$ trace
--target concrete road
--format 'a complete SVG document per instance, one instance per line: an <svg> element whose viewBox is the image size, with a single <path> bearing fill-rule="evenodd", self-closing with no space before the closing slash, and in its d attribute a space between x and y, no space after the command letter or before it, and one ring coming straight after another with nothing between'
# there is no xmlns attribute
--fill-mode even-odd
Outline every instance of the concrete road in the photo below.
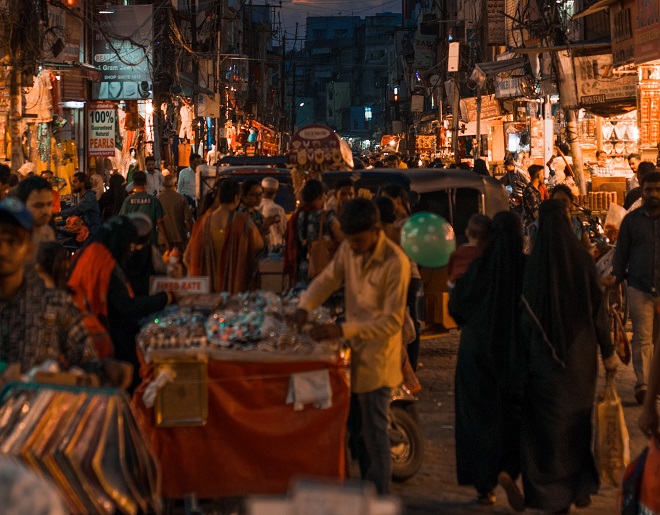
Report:
<svg viewBox="0 0 660 515"><path fill-rule="evenodd" d="M472 488L458 487L455 472L454 427L454 374L460 333L453 332L448 335L423 341L420 356L421 368L417 371L423 388L417 407L426 441L425 461L420 473L406 483L393 485L393 493L403 500L406 515L482 513L515 513L508 506L504 492L501 488L496 489L497 502L495 506L483 507L475 502L476 494ZM636 404L633 393L634 374L630 365L617 373L617 388L623 403L626 421L631 437L631 457L637 456L645 446L645 439L637 427L636 421L642 409ZM611 486L602 486L598 495L592 498L592 505L586 509L573 509L571 513L584 514L615 514L618 490ZM597 392L601 397L604 387L604 376L601 368ZM534 513L533 509L526 513Z"/></svg>

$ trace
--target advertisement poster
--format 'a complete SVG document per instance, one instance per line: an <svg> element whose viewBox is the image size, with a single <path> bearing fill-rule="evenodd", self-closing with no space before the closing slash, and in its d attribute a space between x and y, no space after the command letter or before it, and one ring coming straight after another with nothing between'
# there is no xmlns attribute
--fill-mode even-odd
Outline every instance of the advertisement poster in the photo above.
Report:
<svg viewBox="0 0 660 515"><path fill-rule="evenodd" d="M113 157L115 154L115 141L116 121L115 104L107 102L99 102L95 103L89 103L87 112L88 122L88 155L91 157Z"/></svg>
<svg viewBox="0 0 660 515"><path fill-rule="evenodd" d="M100 82L93 84L93 98L97 100L114 100L147 99L152 97L152 46L153 40L152 5L138 5L128 6L112 5L99 14L99 30L94 33L93 56L93 64L102 71Z"/></svg>
<svg viewBox="0 0 660 515"><path fill-rule="evenodd" d="M585 105L603 104L613 100L636 99L638 78L636 74L624 75L615 75L612 58L612 54L590 56L574 58L577 90L580 104Z"/></svg>
<svg viewBox="0 0 660 515"><path fill-rule="evenodd" d="M488 45L506 45L505 13L506 7L506 0L487 0L486 4L487 14L487 33Z"/></svg>

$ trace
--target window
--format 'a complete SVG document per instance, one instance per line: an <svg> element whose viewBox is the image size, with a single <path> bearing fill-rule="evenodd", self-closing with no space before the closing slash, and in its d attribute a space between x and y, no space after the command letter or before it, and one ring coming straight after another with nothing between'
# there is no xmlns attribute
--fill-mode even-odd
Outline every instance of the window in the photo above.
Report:
<svg viewBox="0 0 660 515"><path fill-rule="evenodd" d="M313 31L313 35L314 39L320 40L321 39L325 39L326 37L326 30L324 29L314 29Z"/></svg>
<svg viewBox="0 0 660 515"><path fill-rule="evenodd" d="M347 38L348 36L348 30L344 29L336 29L334 32L335 38Z"/></svg>

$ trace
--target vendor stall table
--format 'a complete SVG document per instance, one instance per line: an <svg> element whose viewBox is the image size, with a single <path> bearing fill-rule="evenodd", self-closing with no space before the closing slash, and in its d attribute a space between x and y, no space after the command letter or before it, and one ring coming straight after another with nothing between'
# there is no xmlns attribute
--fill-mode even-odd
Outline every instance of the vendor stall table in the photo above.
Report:
<svg viewBox="0 0 660 515"><path fill-rule="evenodd" d="M208 411L205 425L182 427L158 427L154 408L145 407L143 394L153 373L154 365L144 366L141 372L145 380L135 393L134 400L144 430L161 465L162 475L162 497L167 498L180 498L189 493L194 493L200 498L232 497L259 494L282 494L288 491L292 478L299 476L314 476L344 478L346 469L345 454L345 432L350 400L350 384L345 359L336 357L288 356L271 355L267 353L224 350L207 351L207 386ZM292 374L327 369L331 391L331 405L323 407L307 404L298 411L287 401ZM162 359L177 360L177 351L159 351Z"/></svg>

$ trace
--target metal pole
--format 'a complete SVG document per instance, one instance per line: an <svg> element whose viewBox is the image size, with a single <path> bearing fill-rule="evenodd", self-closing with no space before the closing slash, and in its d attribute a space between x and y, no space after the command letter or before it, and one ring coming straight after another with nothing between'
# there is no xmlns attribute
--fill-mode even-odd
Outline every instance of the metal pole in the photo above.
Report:
<svg viewBox="0 0 660 515"><path fill-rule="evenodd" d="M473 155L475 160L481 157L481 152L480 154L481 147L481 118L482 96L482 89L480 86L477 91L476 104L476 144L473 150Z"/></svg>
<svg viewBox="0 0 660 515"><path fill-rule="evenodd" d="M454 87L452 101L452 148L453 158L456 163L458 163L458 141L459 133L460 111L460 94L458 78L458 72L454 73L453 81Z"/></svg>

